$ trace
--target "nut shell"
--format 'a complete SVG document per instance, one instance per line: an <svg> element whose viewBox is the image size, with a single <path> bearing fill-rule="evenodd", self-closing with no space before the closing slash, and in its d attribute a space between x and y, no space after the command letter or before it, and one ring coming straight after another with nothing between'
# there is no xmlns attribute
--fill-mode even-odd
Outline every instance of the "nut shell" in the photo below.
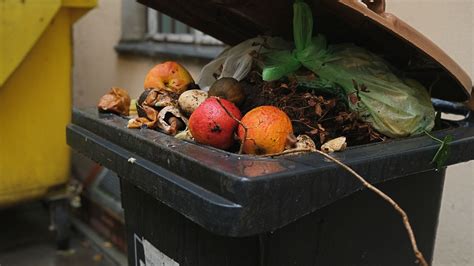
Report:
<svg viewBox="0 0 474 266"><path fill-rule="evenodd" d="M200 90L189 90L184 92L179 96L178 103L181 110L185 113L189 115L193 113L199 106L201 103L205 101L208 97L208 93L204 91Z"/></svg>
<svg viewBox="0 0 474 266"><path fill-rule="evenodd" d="M288 149L285 151L293 151L302 150L311 151L313 152L317 150L316 145L312 139L307 135L299 135L296 139L296 143L295 143L293 148ZM294 152L290 154L293 155L302 154L306 152Z"/></svg>
<svg viewBox="0 0 474 266"><path fill-rule="evenodd" d="M102 96L97 106L99 111L102 112L116 113L116 114L128 116L129 115L129 111L131 99L127 91L121 88L113 87L108 93Z"/></svg>
<svg viewBox="0 0 474 266"><path fill-rule="evenodd" d="M177 118L181 120L185 126L188 124L188 119L182 115L180 111L177 107L173 106L166 106L159 112L158 117L158 123L157 125L159 129L160 129L167 134L174 135L178 134L178 129L173 127L173 126L170 122L169 124L168 116L172 116Z"/></svg>
<svg viewBox="0 0 474 266"><path fill-rule="evenodd" d="M347 146L346 139L346 137L339 137L328 141L321 146L321 150L324 152L329 153L341 151L345 150Z"/></svg>
<svg viewBox="0 0 474 266"><path fill-rule="evenodd" d="M136 105L137 112L140 117L147 117L146 111L146 107L152 108L158 111L167 106L178 106L177 100L178 96L177 94L165 91L161 91L156 89L151 89L149 90L144 90L138 99Z"/></svg>

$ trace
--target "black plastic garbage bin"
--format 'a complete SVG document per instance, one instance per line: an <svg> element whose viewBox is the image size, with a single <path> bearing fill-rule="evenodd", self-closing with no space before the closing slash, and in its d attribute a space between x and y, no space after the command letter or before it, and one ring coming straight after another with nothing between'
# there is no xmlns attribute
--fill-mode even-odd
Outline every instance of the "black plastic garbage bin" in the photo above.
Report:
<svg viewBox="0 0 474 266"><path fill-rule="evenodd" d="M114 115L98 114L96 110L74 110L72 122L67 129L67 141L73 148L116 172L121 178L122 201L127 231L129 265L200 265L211 266L234 265L284 266L293 265L414 265L415 261L408 238L398 215L388 204L364 189L357 180L340 167L316 154L311 154L274 158L265 158L239 155L179 140L156 131L127 129L127 119ZM431 44L420 45L418 34L416 40L407 39L405 32L398 32L379 21L389 17L394 25L409 27L383 13L384 1L376 1L367 8L357 1L311 1L318 28L333 41L353 41L382 53L396 65L425 84L436 78L436 83L431 84L432 95L445 100L460 102L469 100L470 80L451 59ZM393 197L407 211L421 250L429 262L432 258L445 173L444 169L437 171L430 162L440 145L426 135L354 147L334 155ZM263 32L273 32L286 37L291 27L291 3L286 1L143 1L146 5L156 8L216 37L232 44ZM451 123L452 127L432 133L437 137L452 136L451 151L447 163L449 165L474 159L474 123L469 112L458 104L435 100L438 110L458 113L466 116L465 120ZM417 59L427 63L425 68L416 68Z"/></svg>
<svg viewBox="0 0 474 266"><path fill-rule="evenodd" d="M362 187L354 178L339 167L316 154L271 159L237 155L181 141L155 131L126 129L127 120L114 115L100 115L94 110L83 111L75 110L72 123L68 128L68 142L73 148L118 173L121 178L122 202L125 214L130 265L140 265L139 260L145 261L144 255L159 257L163 254L182 265L410 265L414 262L409 241L398 214L386 203ZM366 177L395 199L407 211L421 249L429 262L432 258L445 171L435 171L430 162L439 145L426 135L348 149L336 156ZM474 123L466 121L454 129L440 131L434 134L441 138L448 134L454 136L448 165L474 159ZM144 253L144 242L148 248Z"/></svg>

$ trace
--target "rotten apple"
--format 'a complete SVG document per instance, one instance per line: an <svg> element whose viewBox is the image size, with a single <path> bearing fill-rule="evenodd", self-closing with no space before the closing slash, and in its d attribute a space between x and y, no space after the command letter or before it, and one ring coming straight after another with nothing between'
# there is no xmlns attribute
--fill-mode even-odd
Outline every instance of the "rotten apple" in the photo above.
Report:
<svg viewBox="0 0 474 266"><path fill-rule="evenodd" d="M286 113L277 107L271 106L261 106L251 110L242 118L241 122L247 129L247 136L245 136L245 128L239 125L237 133L240 140L244 141L243 148L243 152L247 154L263 155L266 154L274 154L283 152L288 142L294 141L293 129L290 119Z"/></svg>
<svg viewBox="0 0 474 266"><path fill-rule="evenodd" d="M154 89L163 90L179 94L187 90L190 85L194 84L194 80L190 74L183 66L176 62L172 61L169 61L162 63L155 66L150 70L146 76L144 84L144 89Z"/></svg>

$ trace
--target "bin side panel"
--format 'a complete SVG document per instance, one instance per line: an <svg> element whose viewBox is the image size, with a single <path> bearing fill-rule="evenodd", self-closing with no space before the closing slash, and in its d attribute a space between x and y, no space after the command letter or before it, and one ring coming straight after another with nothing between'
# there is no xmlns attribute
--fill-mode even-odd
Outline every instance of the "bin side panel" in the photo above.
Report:
<svg viewBox="0 0 474 266"><path fill-rule="evenodd" d="M161 252L181 265L208 265L286 266L291 265L305 266L328 265L416 265L415 260L407 234L399 215L391 206L370 191L366 190L361 191L319 210L275 231L243 238L224 237L215 235L187 219L182 215L161 203L122 178L122 202L124 207L128 241L129 265L140 265L139 260L145 257L141 241L146 240ZM430 171L414 175L407 176L381 184L380 188L396 200L409 216L419 247L428 262L432 260L445 174L445 171Z"/></svg>
<svg viewBox="0 0 474 266"><path fill-rule="evenodd" d="M417 265L406 231L402 223L400 215L387 203L370 191L364 190L341 200L274 232L265 235L264 243L264 251L265 265L279 266L290 265ZM423 253L428 262L432 261L445 175L445 171L431 171L414 175L407 176L381 184L380 188L394 199L407 212L417 240L419 248Z"/></svg>
<svg viewBox="0 0 474 266"><path fill-rule="evenodd" d="M0 130L0 207L43 196L50 187L67 182L70 164L69 149L66 143L65 128L70 119L71 113L71 21L68 9L62 8L58 13L30 52L0 90L1 121Z"/></svg>
<svg viewBox="0 0 474 266"><path fill-rule="evenodd" d="M143 242L148 241L153 247L183 266L187 265L200 266L229 266L258 265L259 258L259 243L257 237L234 238L219 236L211 233L155 199L123 178L121 178L122 204L124 210L127 235L129 265L141 265L139 261L145 262L145 258Z"/></svg>

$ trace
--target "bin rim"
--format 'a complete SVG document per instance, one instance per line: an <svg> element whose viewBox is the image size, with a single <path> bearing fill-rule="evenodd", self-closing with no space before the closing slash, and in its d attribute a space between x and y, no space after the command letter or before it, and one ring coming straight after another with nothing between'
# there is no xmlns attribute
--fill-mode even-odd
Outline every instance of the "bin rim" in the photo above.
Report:
<svg viewBox="0 0 474 266"><path fill-rule="evenodd" d="M242 156L179 140L163 133L147 129L127 129L127 119L111 114L99 114L96 109L82 110L74 109L72 122L67 129L67 142L72 148L117 173L121 178L125 179L153 197L179 212L196 223L217 234L232 236L245 236L276 229L362 189L363 185L344 169L314 153L288 157L268 158L261 159L254 156ZM426 135L413 137L375 144L364 145L333 155L368 179L370 183L375 184L423 172L435 170L431 161L440 144ZM474 159L474 123L467 119L456 128L433 132L436 137L441 139L448 135L453 136L453 142L449 145L452 151L446 163L450 165ZM256 172L246 172L246 167Z"/></svg>

